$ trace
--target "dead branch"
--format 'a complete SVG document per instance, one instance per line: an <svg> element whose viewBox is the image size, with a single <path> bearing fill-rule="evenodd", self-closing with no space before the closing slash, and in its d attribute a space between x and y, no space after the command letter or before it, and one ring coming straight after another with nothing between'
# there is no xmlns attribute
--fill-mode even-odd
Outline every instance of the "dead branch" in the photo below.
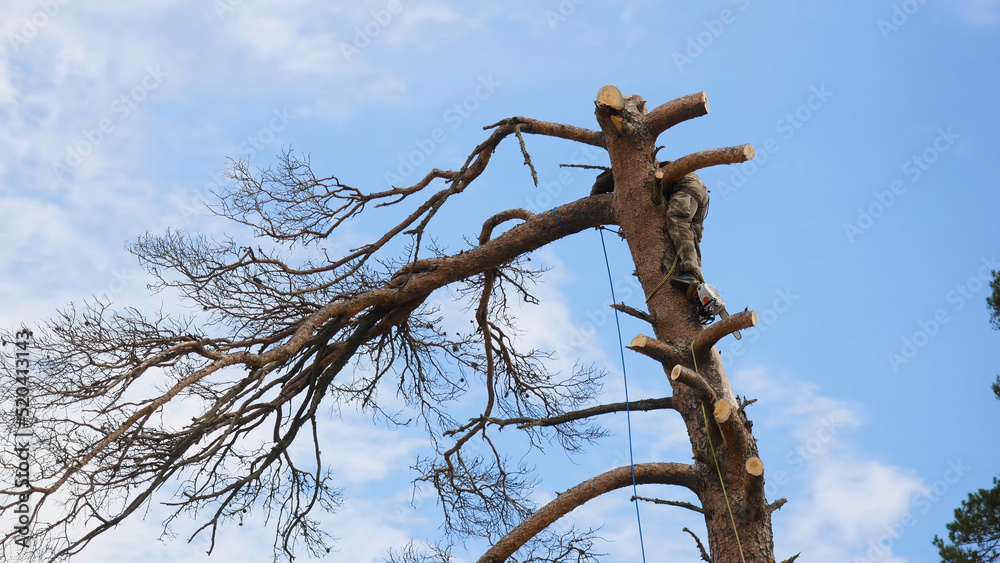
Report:
<svg viewBox="0 0 1000 563"><path fill-rule="evenodd" d="M526 148L524 140L521 134L521 126L519 123L515 128L515 134L519 142L520 148L524 158L524 164L529 167L534 185L538 187L538 180L537 173L533 165L529 154Z"/></svg>
<svg viewBox="0 0 1000 563"><path fill-rule="evenodd" d="M495 129L502 130L508 134L513 132L515 127L520 126L520 130L525 133L536 134L565 139L600 147L604 147L604 143L600 132L574 126L548 122L522 117L512 117L484 127L484 130Z"/></svg>
<svg viewBox="0 0 1000 563"><path fill-rule="evenodd" d="M645 121L654 138L664 131L681 122L708 114L709 109L706 95L703 91L667 102L655 108L646 115Z"/></svg>
<svg viewBox="0 0 1000 563"><path fill-rule="evenodd" d="M690 529L686 528L681 529L686 532L692 536L696 543L698 547L702 560L708 563L713 563L713 561L710 557L706 551L704 546L698 537Z"/></svg>
<svg viewBox="0 0 1000 563"><path fill-rule="evenodd" d="M598 165L576 164L560 164L559 167L569 167L587 169L594 169L598 170L607 171L611 170L611 168L607 166Z"/></svg>
<svg viewBox="0 0 1000 563"><path fill-rule="evenodd" d="M741 437L737 419L735 415L737 408L726 398L720 398L714 404L713 415L723 435L724 442L738 452L742 452L743 441Z"/></svg>
<svg viewBox="0 0 1000 563"><path fill-rule="evenodd" d="M507 419L491 418L482 419L477 418L472 421L484 420L489 423L502 428L516 423L520 429L553 426L604 414L629 411L636 412L668 409L672 408L672 397L663 398L634 401L601 405L546 418L538 418L520 417ZM448 431L444 435L451 435L458 431Z"/></svg>
<svg viewBox="0 0 1000 563"><path fill-rule="evenodd" d="M704 509L690 503L679 501L675 501L651 498L636 496L632 496L630 501L640 500L657 504L673 506L685 508L705 515Z"/></svg>
<svg viewBox="0 0 1000 563"><path fill-rule="evenodd" d="M750 160L754 157L754 150L752 145L747 144L732 147L709 149L681 157L659 168L654 175L661 185L666 185L674 182L687 174L703 168L719 165L740 163Z"/></svg>
<svg viewBox="0 0 1000 563"><path fill-rule="evenodd" d="M656 339L642 334L635 336L627 348L640 353L657 361L665 365L676 362L679 357L684 357L675 348Z"/></svg>
<svg viewBox="0 0 1000 563"><path fill-rule="evenodd" d="M670 377L671 381L675 381L686 385L696 391L701 399L707 404L714 405L718 400L715 392L708 384L702 376L690 369L679 364L674 367L670 373Z"/></svg>
<svg viewBox="0 0 1000 563"><path fill-rule="evenodd" d="M489 241L495 228L504 222L515 219L519 219L523 221L528 221L534 218L535 214L523 209L510 209L497 214L485 221L480 234L479 239L481 245Z"/></svg>
<svg viewBox="0 0 1000 563"><path fill-rule="evenodd" d="M700 355L707 353L713 346L725 336L741 330L757 326L758 322L758 317L756 311L743 311L720 320L710 325L695 338L694 345L695 352Z"/></svg>
<svg viewBox="0 0 1000 563"><path fill-rule="evenodd" d="M759 457L754 456L747 459L745 466L745 472L744 489L747 498L752 498L763 494L763 484L764 466Z"/></svg>
<svg viewBox="0 0 1000 563"><path fill-rule="evenodd" d="M635 308L628 306L623 303L619 303L615 304L611 304L610 307L624 313L653 325L655 321L651 315Z"/></svg>
<svg viewBox="0 0 1000 563"><path fill-rule="evenodd" d="M745 415L745 408L748 406L757 402L757 398L747 400L744 396L744 399L740 400L740 404L738 409L738 413Z"/></svg>
<svg viewBox="0 0 1000 563"><path fill-rule="evenodd" d="M132 344L117 345L107 332L107 319L85 317L79 329L95 333L89 340L118 357L125 375L104 388L122 390L98 395L80 394L81 400L93 395L112 400L150 369L175 364L183 357L196 364L165 391L126 413L79 454L62 463L48 465L61 472L39 489L43 496L38 506L82 471L91 474L91 466L120 450L123 458L159 410L179 396L208 391L211 379L223 369L243 364L252 373L223 394L207 393L214 406L168 440L148 443L157 448L171 447L129 476L144 486L124 509L113 516L86 514L103 523L70 544L70 549L77 549L144 506L151 494L179 472L219 456L235 455L236 438L262 423L270 413L279 421L288 408L294 415L288 428L275 436L274 449L251 464L256 468L231 484L215 490L225 475L210 471L187 502L197 503L219 498L217 514L205 524L213 530L225 517L222 511L237 500L241 486L263 477L263 471L272 471L302 426L309 423L336 374L343 370L360 346L393 330L435 289L511 261L550 236L553 241L568 234L555 218L556 210L563 225L576 230L614 222L610 214L610 197L591 197L537 216L516 212L495 219L518 218L528 219L485 244L454 256L426 259L408 264L383 284L317 307L290 326L279 326L273 337L223 341L186 335L164 338L155 328L150 350L124 354ZM114 317L123 327L122 343L135 342L129 319ZM350 328L354 322L351 338L330 345L326 340L334 333ZM289 458L285 464L297 487L313 487L299 477ZM279 539L283 546L301 516L295 515ZM318 357L307 380L295 376L310 369L309 356ZM192 449L210 433L218 433L194 454ZM288 373L270 381L264 375L290 369ZM239 262L227 271L253 266L253 262ZM271 389L280 399L259 401ZM95 373L107 373L112 366L95 365ZM256 354L247 348L255 343L264 345ZM311 522L303 525L321 535ZM256 288L268 285L262 282L245 287ZM153 351L162 344L167 352ZM297 408L289 402L294 398L300 403ZM293 365L289 360L304 353ZM301 505L307 513L311 502Z"/></svg>
<svg viewBox="0 0 1000 563"><path fill-rule="evenodd" d="M572 487L532 514L502 538L479 558L478 563L503 562L529 539L567 513L590 500L613 490L632 485L633 468L636 484L665 484L681 486L694 490L698 481L697 471L694 466L675 463L645 463L632 466L625 466L617 468Z"/></svg>
<svg viewBox="0 0 1000 563"><path fill-rule="evenodd" d="M767 509L771 512L773 512L780 509L788 502L787 498L783 497L767 505Z"/></svg>

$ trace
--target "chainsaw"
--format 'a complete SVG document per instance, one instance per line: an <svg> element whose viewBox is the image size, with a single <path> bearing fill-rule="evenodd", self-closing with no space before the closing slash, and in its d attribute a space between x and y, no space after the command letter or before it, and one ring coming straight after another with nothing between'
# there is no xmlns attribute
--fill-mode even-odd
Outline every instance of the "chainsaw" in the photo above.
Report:
<svg viewBox="0 0 1000 563"><path fill-rule="evenodd" d="M729 314L726 309L726 305L717 289L713 285L702 282L697 284L692 284L688 297L697 304L699 317L703 324L707 324L711 323L717 314L723 319L727 318ZM741 339L741 333L737 331L733 333L736 339Z"/></svg>

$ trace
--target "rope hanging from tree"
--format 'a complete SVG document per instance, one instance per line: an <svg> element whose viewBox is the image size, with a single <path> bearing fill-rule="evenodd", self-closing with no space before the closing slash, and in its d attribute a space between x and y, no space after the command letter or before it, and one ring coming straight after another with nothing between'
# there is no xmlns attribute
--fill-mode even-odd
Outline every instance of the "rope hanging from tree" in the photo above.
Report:
<svg viewBox="0 0 1000 563"><path fill-rule="evenodd" d="M618 313L617 308L614 314L615 316L623 375L624 383L629 449L630 464L633 492L633 496L637 496L637 490L634 466L634 461L632 437L626 368L624 350ZM602 228L598 228L600 235L608 276L612 299L612 303L616 303L613 280ZM640 544L643 562L646 563L640 515L638 503L635 504Z"/></svg>

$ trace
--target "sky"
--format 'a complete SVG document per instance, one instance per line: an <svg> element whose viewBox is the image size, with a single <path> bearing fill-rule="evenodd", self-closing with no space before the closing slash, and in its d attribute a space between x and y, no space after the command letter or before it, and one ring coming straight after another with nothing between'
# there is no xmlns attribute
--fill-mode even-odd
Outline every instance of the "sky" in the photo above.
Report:
<svg viewBox="0 0 1000 563"><path fill-rule="evenodd" d="M702 246L704 272L734 310L752 308L761 325L718 344L736 394L758 399L748 410L766 469L767 497L790 499L773 519L777 559L802 551L801 561L937 562L931 539L942 534L961 500L1000 473L999 404L988 387L1000 369L999 333L990 329L986 305L989 271L1000 268L997 90L1000 84L1000 0L889 0L801 3L748 0L598 2L591 0L492 3L398 0L352 2L221 0L205 1L5 0L0 34L0 327L34 326L65 305L104 295L120 306L183 311L183 304L146 290L148 280L124 245L143 233L175 228L216 235L239 231L204 209L230 157L267 167L283 149L310 155L314 169L366 191L413 183L432 168L457 169L495 121L516 115L596 129L593 98L605 83L644 97L649 107L704 90L711 112L661 134L662 158L750 142L757 150L753 162L701 171L713 197ZM441 514L425 491L412 491L409 466L428 449L417 430L392 431L346 409L330 413L322 436L331 466L347 496L341 511L323 520L339 541L331 560L381 561L389 548L437 537ZM541 303L521 308L524 343L552 348L565 368L575 357L607 369L602 400L623 400L623 374L599 234L591 229L558 242L532 255L550 270L534 290ZM484 176L430 226L441 242L456 250L496 211L513 207L542 211L589 194L593 171L559 168L560 163L608 164L603 151L560 140L526 137L540 181L535 188L516 144L505 140ZM249 524L224 531L211 558L202 539L162 541L156 508L98 541L73 561L108 561L133 552L148 561L256 561L270 551L270 536ZM611 434L582 456L529 453L525 441L509 436L511 453L539 466L538 501L628 460L629 439L623 415L602 421ZM618 491L579 509L566 520L600 528L607 561L640 560L639 532L629 491ZM669 561L694 561L698 553L684 526L704 534L700 519L675 507L640 506L645 553ZM690 447L676 412L634 414L631 438L636 461L687 461ZM669 394L666 378L648 359L627 352L625 368L632 400ZM623 241L606 239L617 296L636 307L643 303ZM330 248L346 248L379 233L379 223L352 225ZM483 546L474 542L455 551L459 561L475 561ZM652 488L641 493L685 500L684 492ZM626 342L645 327L623 318Z"/></svg>

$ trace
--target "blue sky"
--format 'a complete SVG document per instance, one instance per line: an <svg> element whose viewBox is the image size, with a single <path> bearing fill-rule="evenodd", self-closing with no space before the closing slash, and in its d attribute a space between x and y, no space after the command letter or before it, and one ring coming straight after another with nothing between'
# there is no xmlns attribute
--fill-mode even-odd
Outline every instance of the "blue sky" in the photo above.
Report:
<svg viewBox="0 0 1000 563"><path fill-rule="evenodd" d="M184 310L167 295L148 296L145 277L123 245L142 233L171 226L218 234L237 230L205 212L202 203L231 156L267 166L284 147L310 154L315 169L362 189L381 190L395 176L410 184L432 168L456 168L486 135L482 127L514 114L594 128L593 98L604 83L644 97L650 106L705 90L711 111L660 136L668 159L706 148L752 143L758 151L753 163L702 171L713 197L703 245L705 274L723 293L732 310L756 309L763 322L737 346L730 338L720 344L736 393L759 399L750 409L772 495L791 501L773 518L779 559L803 550L803 560L912 563L937 561L932 541L961 500L1000 473L997 433L1000 405L988 390L1000 363L985 304L987 271L1000 268L1000 192L995 189L1000 123L995 103L1000 63L1000 2L993 0L906 0L812 4L739 0L601 3L585 0L491 4L401 0L346 3L152 0L141 3L9 0L0 23L0 242L0 324L37 323L68 302L109 294L117 305ZM337 560L378 561L388 548L437 534L433 499L411 499L409 465L427 450L418 433L373 427L366 415L346 411L331 414L324 439L348 496L343 512L326 519L340 541ZM557 362L594 361L608 369L604 397L621 401L621 372L598 233L589 230L535 254L551 270L537 289L542 304L523 308L524 342L558 349ZM541 180L534 188L515 143L501 146L488 173L431 227L442 242L458 250L492 212L511 207L541 210L587 195L594 173L575 169L560 177L560 162L607 164L606 155L568 142L526 138ZM538 500L628 459L624 420L608 419L611 435L586 455L569 458L555 450L527 457L545 479ZM132 522L76 559L100 562L123 550L140 550L149 561L204 561L204 543L158 543L156 509L146 521ZM602 525L609 560L638 560L634 510L624 490L572 514L577 524ZM682 527L703 528L698 520L676 509L642 506L647 554L672 553L668 560L691 561L698 555ZM690 455L679 416L659 413L633 417L636 460L686 460ZM229 529L212 561L255 561L269 546L268 537ZM630 353L627 357L631 398L663 396L670 388L651 362ZM618 295L641 305L625 246L608 239ZM329 248L346 248L379 232L378 222L350 227ZM526 444L511 436L512 455L526 455ZM623 320L626 340L644 328ZM650 489L649 494L682 498L678 492ZM474 560L480 547L473 544L461 560Z"/></svg>

